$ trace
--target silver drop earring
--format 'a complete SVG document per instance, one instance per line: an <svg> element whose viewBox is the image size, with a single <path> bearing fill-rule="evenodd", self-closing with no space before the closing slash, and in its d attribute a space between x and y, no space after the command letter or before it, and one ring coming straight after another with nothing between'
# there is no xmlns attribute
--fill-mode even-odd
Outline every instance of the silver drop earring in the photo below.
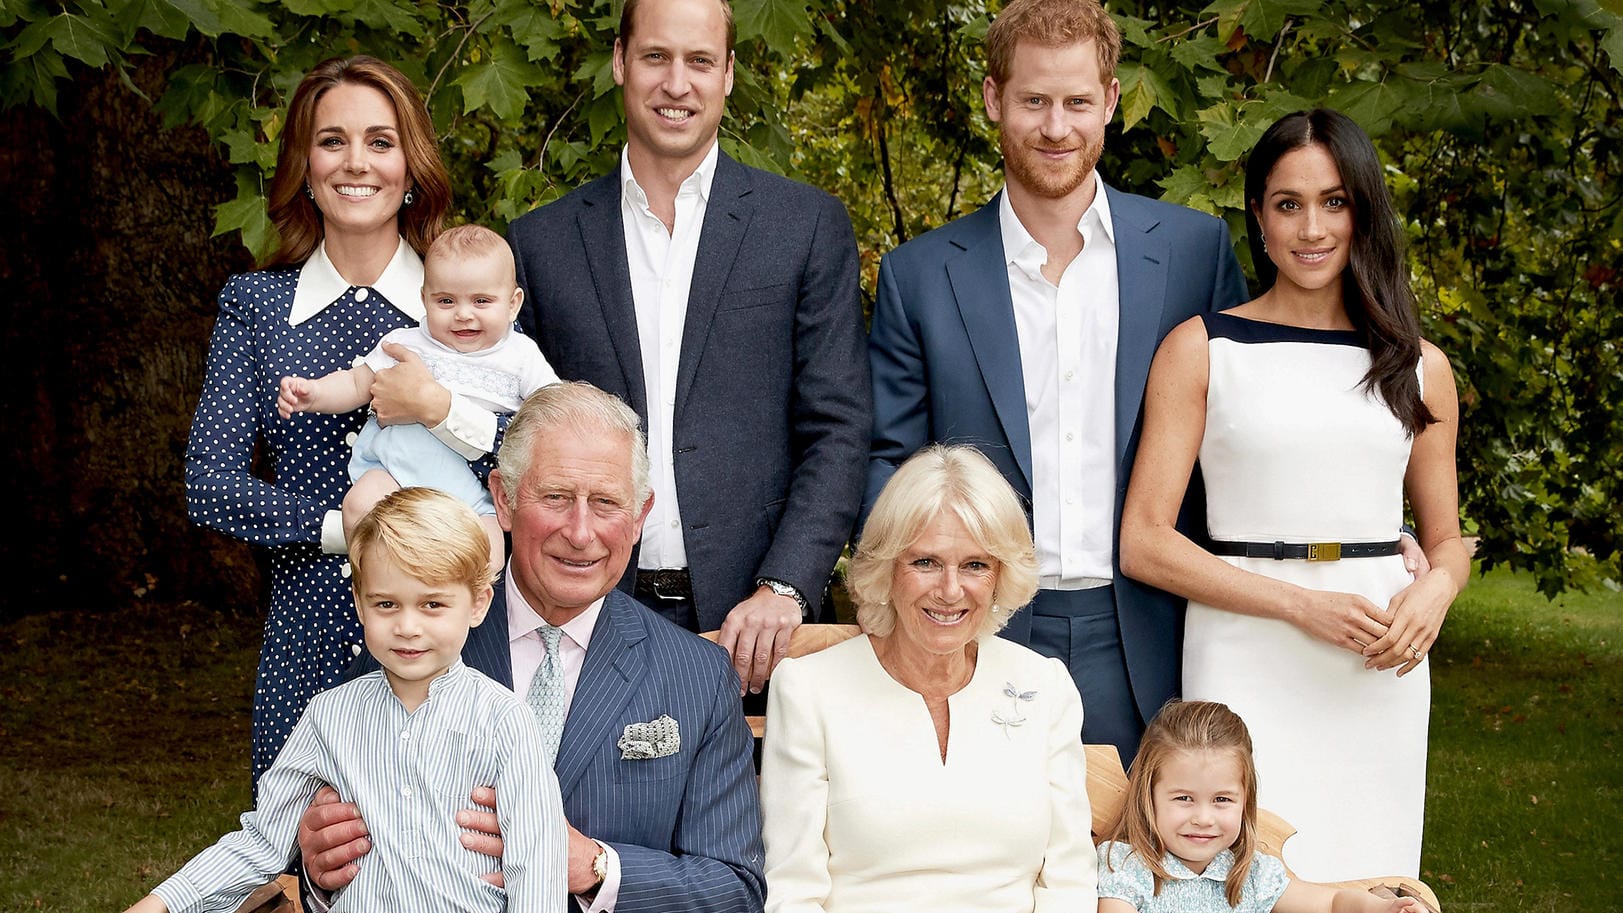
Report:
<svg viewBox="0 0 1623 913"><path fill-rule="evenodd" d="M307 182L304 189L307 198L313 201L314 199L314 194L312 188Z"/></svg>
<svg viewBox="0 0 1623 913"><path fill-rule="evenodd" d="M408 206L412 204L414 200L414 193L411 189L404 193L402 204Z"/></svg>

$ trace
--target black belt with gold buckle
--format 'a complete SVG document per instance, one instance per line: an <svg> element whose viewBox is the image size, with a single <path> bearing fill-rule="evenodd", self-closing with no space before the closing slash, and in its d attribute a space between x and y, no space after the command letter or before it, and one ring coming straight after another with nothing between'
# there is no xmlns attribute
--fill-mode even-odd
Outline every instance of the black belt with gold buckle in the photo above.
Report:
<svg viewBox="0 0 1623 913"><path fill-rule="evenodd" d="M687 568L674 568L672 569L638 570L636 574L636 595L645 597L649 596L664 601L693 601L693 594L691 578Z"/></svg>
<svg viewBox="0 0 1623 913"><path fill-rule="evenodd" d="M1304 543L1266 542L1212 541L1209 551L1216 555L1282 560L1291 559L1318 562L1357 558L1391 556L1399 553L1399 539L1381 542L1341 543L1337 542Z"/></svg>

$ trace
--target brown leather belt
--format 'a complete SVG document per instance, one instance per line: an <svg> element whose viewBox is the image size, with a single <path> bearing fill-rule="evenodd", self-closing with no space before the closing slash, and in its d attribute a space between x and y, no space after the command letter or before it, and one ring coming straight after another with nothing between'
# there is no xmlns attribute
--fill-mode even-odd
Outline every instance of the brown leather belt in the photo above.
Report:
<svg viewBox="0 0 1623 913"><path fill-rule="evenodd" d="M691 579L688 568L675 568L671 569L638 570L636 574L635 595L641 598L652 598L664 601L693 601L693 592Z"/></svg>

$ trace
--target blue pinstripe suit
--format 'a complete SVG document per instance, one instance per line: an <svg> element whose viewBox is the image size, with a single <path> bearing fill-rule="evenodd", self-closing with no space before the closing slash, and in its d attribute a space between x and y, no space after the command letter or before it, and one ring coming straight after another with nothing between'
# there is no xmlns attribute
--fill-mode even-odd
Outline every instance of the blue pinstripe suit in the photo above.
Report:
<svg viewBox="0 0 1623 913"><path fill-rule="evenodd" d="M711 911L733 913L761 910L765 899L759 798L752 761L752 737L743 718L737 677L722 649L668 622L618 590L610 590L594 630L563 732L555 768L568 821L583 833L615 848L622 869L616 913L648 911ZM495 598L483 623L472 631L462 653L466 663L511 688L512 678L504 582L494 583ZM678 721L682 749L673 756L649 760L622 760L616 744L627 724L652 720L665 713Z"/></svg>

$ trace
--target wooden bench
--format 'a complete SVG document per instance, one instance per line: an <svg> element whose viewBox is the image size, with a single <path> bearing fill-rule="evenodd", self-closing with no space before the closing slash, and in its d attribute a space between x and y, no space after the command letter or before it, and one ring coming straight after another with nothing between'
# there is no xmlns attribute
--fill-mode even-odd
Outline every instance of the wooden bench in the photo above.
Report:
<svg viewBox="0 0 1623 913"><path fill-rule="evenodd" d="M1127 788L1127 778L1118 753L1113 745L1085 745L1087 765L1087 791L1093 817L1092 831L1095 842L1101 842L1121 811ZM1383 897L1413 897L1440 913L1440 904L1433 890L1421 880L1404 877L1392 876L1331 883L1334 887L1349 887L1365 889ZM826 648L861 633L856 625L827 625L807 624L796 628L787 656L800 657ZM1281 859L1283 843L1297 831L1275 813L1259 808L1258 831L1259 849ZM747 720L756 738L763 738L766 725L765 716L747 716ZM715 641L720 632L704 633L705 638Z"/></svg>

